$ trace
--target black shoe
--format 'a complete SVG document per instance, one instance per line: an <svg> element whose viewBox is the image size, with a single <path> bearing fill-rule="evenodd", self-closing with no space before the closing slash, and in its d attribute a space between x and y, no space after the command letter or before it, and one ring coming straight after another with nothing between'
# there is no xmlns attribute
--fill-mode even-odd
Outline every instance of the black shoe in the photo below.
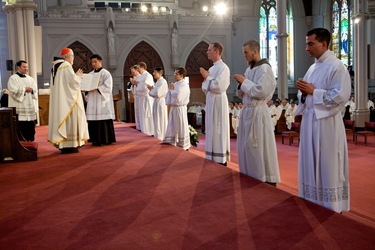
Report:
<svg viewBox="0 0 375 250"><path fill-rule="evenodd" d="M64 148L60 149L62 154L63 154L78 153L79 151L78 147L76 148Z"/></svg>
<svg viewBox="0 0 375 250"><path fill-rule="evenodd" d="M276 187L276 183L269 182L265 182L268 184L272 186Z"/></svg>

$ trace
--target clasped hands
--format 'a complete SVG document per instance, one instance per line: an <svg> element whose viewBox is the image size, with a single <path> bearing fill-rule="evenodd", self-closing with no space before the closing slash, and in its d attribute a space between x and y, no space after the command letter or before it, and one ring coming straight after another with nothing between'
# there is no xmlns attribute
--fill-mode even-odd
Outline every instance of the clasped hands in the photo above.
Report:
<svg viewBox="0 0 375 250"><path fill-rule="evenodd" d="M246 78L244 75L240 74L234 74L234 77L238 84L241 85Z"/></svg>
<svg viewBox="0 0 375 250"><path fill-rule="evenodd" d="M33 90L31 87L26 87L25 90L25 92L29 93L34 91Z"/></svg>
<svg viewBox="0 0 375 250"><path fill-rule="evenodd" d="M200 67L200 72L204 79L205 79L210 75L209 71L208 71L202 67Z"/></svg>
<svg viewBox="0 0 375 250"><path fill-rule="evenodd" d="M315 89L315 88L312 83L309 83L303 80L298 80L297 82L296 80L296 85L298 89L302 92L303 95L313 95L313 93Z"/></svg>

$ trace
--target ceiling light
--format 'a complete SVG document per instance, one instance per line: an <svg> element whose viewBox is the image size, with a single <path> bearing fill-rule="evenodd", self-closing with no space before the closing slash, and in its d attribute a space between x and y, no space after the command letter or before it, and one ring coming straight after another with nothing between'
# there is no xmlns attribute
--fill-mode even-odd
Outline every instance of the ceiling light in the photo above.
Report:
<svg viewBox="0 0 375 250"><path fill-rule="evenodd" d="M143 12L147 12L147 7L144 5L141 6L141 11Z"/></svg>
<svg viewBox="0 0 375 250"><path fill-rule="evenodd" d="M218 4L214 7L216 14L221 15L222 15L226 14L228 10L227 5L223 3L220 3Z"/></svg>
<svg viewBox="0 0 375 250"><path fill-rule="evenodd" d="M208 11L208 6L206 5L205 4L202 8L203 11L206 12Z"/></svg>

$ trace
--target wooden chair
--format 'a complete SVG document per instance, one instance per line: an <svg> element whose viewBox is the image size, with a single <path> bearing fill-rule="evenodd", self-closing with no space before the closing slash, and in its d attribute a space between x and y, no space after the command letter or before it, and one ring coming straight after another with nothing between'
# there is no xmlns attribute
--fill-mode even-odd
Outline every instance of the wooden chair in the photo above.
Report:
<svg viewBox="0 0 375 250"><path fill-rule="evenodd" d="M346 132L350 132L351 133L353 137L353 141L355 141L355 121L351 120L343 120L344 122L345 130Z"/></svg>
<svg viewBox="0 0 375 250"><path fill-rule="evenodd" d="M196 119L196 113L190 113L188 112L187 114L188 118L188 122L193 128L197 128Z"/></svg>
<svg viewBox="0 0 375 250"><path fill-rule="evenodd" d="M355 142L357 145L358 137L358 136L362 137L363 135L364 139L364 143L367 147L367 137L374 136L375 134L375 122L365 122L365 130L363 131L359 131L355 133Z"/></svg>
<svg viewBox="0 0 375 250"><path fill-rule="evenodd" d="M292 122L291 125L291 130L289 131L283 131L281 135L282 140L282 144L284 144L284 138L287 137L289 141L289 145L291 145L293 142L293 138L296 137L298 138L298 142L299 142L300 130L300 123Z"/></svg>

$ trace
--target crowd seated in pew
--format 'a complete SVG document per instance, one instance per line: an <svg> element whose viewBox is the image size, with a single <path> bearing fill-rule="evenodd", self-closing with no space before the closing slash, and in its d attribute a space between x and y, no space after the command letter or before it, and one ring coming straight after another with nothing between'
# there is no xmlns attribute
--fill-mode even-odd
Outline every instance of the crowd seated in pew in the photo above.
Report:
<svg viewBox="0 0 375 250"><path fill-rule="evenodd" d="M15 108L0 108L0 162L17 161L32 161L38 159L38 152L37 154L38 144L35 142L28 142L24 141L23 137L20 132L17 124L18 120Z"/></svg>

